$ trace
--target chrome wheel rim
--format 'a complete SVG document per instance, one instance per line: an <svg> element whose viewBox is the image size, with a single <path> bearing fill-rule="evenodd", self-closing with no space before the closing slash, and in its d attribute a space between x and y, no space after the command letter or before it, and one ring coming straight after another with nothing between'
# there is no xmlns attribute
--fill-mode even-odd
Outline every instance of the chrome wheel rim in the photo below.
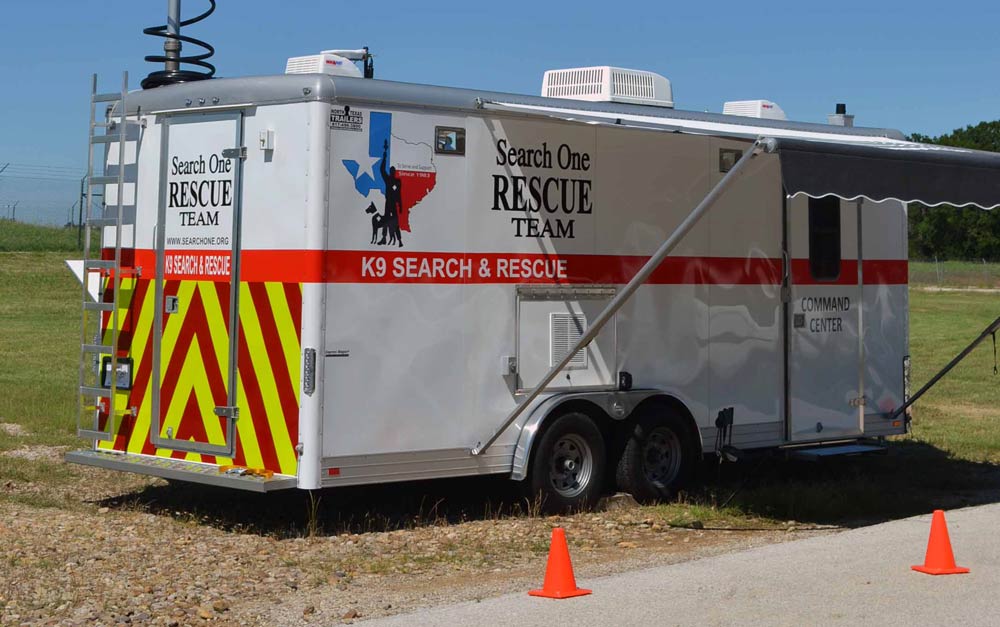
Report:
<svg viewBox="0 0 1000 627"><path fill-rule="evenodd" d="M574 498L586 490L590 483L593 471L593 453L585 439L576 434L566 434L556 442L551 455L550 472L550 482L555 492L564 498Z"/></svg>
<svg viewBox="0 0 1000 627"><path fill-rule="evenodd" d="M666 488L674 482L680 473L682 453L682 448L679 438L670 428L658 427L651 432L644 443L642 453L643 471L648 481L660 489Z"/></svg>

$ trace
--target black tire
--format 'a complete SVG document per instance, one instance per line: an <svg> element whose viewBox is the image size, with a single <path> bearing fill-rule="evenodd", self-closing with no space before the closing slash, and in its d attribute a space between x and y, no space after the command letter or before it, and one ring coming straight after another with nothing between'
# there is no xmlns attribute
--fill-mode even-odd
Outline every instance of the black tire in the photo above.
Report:
<svg viewBox="0 0 1000 627"><path fill-rule="evenodd" d="M697 450L697 442L686 420L670 409L662 406L657 406L642 410L628 436L616 469L616 480L619 489L632 495L637 501L646 502L672 499L694 477L700 457Z"/></svg>
<svg viewBox="0 0 1000 627"><path fill-rule="evenodd" d="M550 513L562 513L590 509L596 504L601 495L606 469L606 450L604 438L592 419L584 413L572 412L553 418L543 431L533 453L527 485L529 489L529 499L538 499L543 510Z"/></svg>

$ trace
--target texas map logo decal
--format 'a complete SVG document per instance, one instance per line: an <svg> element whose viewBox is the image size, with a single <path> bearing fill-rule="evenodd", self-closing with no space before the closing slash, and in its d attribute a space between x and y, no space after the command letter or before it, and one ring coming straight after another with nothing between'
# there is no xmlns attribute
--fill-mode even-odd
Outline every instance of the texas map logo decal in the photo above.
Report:
<svg viewBox="0 0 1000 627"><path fill-rule="evenodd" d="M410 211L436 187L436 170L433 160L433 150L429 143L411 141L392 133L392 114L384 112L370 112L368 159L360 162L350 159L341 160L344 166L353 179L356 191L369 202L363 208L364 212L371 216L371 244L403 247L402 232L410 233Z"/></svg>

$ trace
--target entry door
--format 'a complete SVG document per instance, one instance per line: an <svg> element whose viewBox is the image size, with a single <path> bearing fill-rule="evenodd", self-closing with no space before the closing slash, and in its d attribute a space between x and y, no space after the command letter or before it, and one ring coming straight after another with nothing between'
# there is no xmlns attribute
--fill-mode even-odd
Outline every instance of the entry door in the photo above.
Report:
<svg viewBox="0 0 1000 627"><path fill-rule="evenodd" d="M171 450L232 458L236 447L237 389L236 379L239 315L239 248L242 162L243 116L241 112L175 115L162 121L159 214L155 233L157 310L154 315L152 434L153 445Z"/></svg>
<svg viewBox="0 0 1000 627"><path fill-rule="evenodd" d="M859 245L858 206L829 195L819 199L796 197L786 201L786 254L791 261L786 312L788 363L788 438L792 441L826 440L861 435L863 422L862 385L862 351L859 337L861 296L858 249Z"/></svg>

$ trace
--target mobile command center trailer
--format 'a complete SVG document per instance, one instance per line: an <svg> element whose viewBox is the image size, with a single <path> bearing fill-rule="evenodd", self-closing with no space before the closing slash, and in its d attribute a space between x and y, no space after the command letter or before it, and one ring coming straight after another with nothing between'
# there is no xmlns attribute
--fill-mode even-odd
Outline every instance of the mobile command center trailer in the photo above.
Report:
<svg viewBox="0 0 1000 627"><path fill-rule="evenodd" d="M90 182L106 186L105 207L88 223L103 230L102 253L75 266L85 279L85 316L92 312L102 330L83 339L81 433L94 447L67 455L72 462L264 492L492 473L525 481L557 508L592 503L608 477L643 499L668 495L704 452L845 443L906 432L905 417L890 418L908 394L907 202L993 205L1000 197L996 156L906 143L899 132L679 111L656 89L625 91L645 73L595 67L570 78L546 77L567 98L533 97L311 73L201 81L94 98L113 102L107 132L91 139L107 145L107 167Z"/></svg>

